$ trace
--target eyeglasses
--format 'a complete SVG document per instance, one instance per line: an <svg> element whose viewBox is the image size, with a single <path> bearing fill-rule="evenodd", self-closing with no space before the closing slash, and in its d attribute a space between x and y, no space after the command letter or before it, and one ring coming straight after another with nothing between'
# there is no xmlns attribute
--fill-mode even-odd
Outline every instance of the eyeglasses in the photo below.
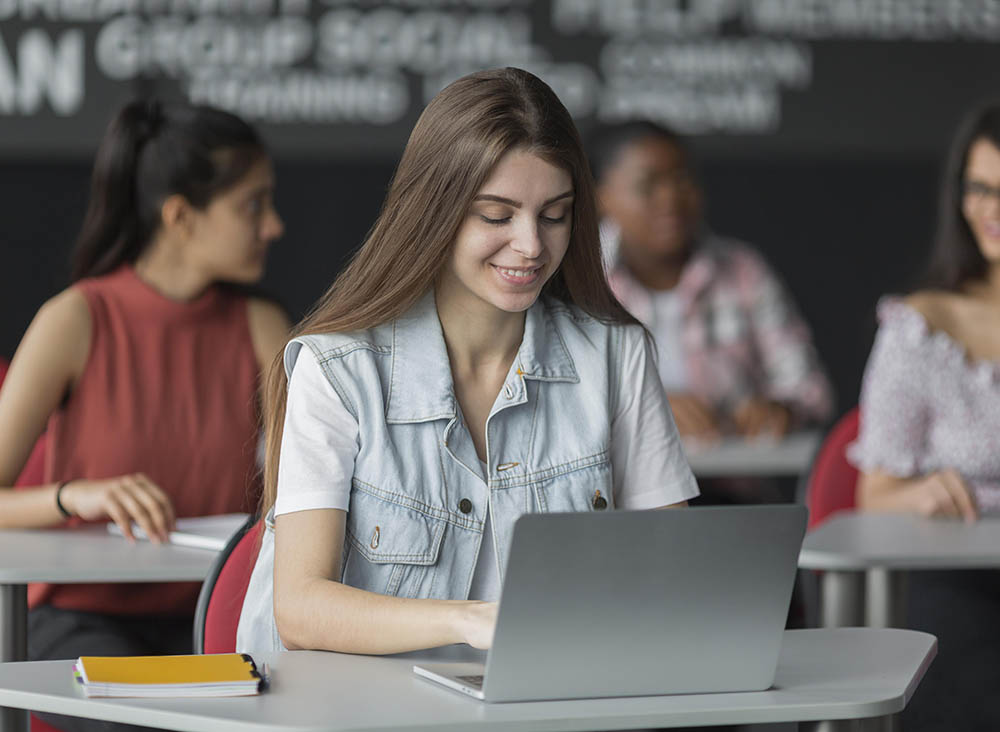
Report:
<svg viewBox="0 0 1000 732"><path fill-rule="evenodd" d="M990 198L996 198L1000 203L1000 186L991 186L980 181L970 180L965 180L962 185L963 195L976 203L983 203Z"/></svg>

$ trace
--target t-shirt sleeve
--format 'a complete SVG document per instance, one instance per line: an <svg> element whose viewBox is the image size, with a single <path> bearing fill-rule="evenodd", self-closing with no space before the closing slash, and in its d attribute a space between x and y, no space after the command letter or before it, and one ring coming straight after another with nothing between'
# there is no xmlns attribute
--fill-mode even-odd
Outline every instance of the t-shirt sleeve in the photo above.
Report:
<svg viewBox="0 0 1000 732"><path fill-rule="evenodd" d="M700 495L698 487L683 452L678 432L657 372L650 342L641 329L634 327L624 329L624 344L616 408L611 427L611 452L615 506L625 509L649 509L685 501Z"/></svg>
<svg viewBox="0 0 1000 732"><path fill-rule="evenodd" d="M922 461L931 417L926 392L932 382L925 368L926 354L922 346L926 341L926 326L918 314L899 301L885 300L879 305L880 325L863 378L860 402L860 426L858 439L847 447L847 458L854 466L863 471L882 470L901 479L923 472Z"/></svg>
<svg viewBox="0 0 1000 732"><path fill-rule="evenodd" d="M294 341L286 349L286 363L290 372L285 417L279 461L275 516L299 511L330 508L348 511L353 473L359 449L359 434L358 421L347 409L310 349Z"/></svg>

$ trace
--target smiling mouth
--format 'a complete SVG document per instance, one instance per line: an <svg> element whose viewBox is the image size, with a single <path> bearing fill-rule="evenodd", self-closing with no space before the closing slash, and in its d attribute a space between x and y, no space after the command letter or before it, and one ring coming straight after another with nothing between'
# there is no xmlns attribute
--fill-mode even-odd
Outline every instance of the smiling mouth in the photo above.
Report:
<svg viewBox="0 0 1000 732"><path fill-rule="evenodd" d="M540 266L532 268L513 268L501 267L497 265L492 265L506 280L529 282L536 278L542 267Z"/></svg>

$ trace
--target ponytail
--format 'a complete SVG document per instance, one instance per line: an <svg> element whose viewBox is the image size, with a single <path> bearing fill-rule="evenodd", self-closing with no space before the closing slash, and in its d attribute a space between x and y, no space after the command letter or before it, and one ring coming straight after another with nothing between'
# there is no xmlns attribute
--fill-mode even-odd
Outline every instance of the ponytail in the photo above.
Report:
<svg viewBox="0 0 1000 732"><path fill-rule="evenodd" d="M126 104L111 121L98 148L92 175L89 202L74 249L71 266L71 281L108 273L126 263L134 262L153 238L160 224L160 209L167 196L181 193L195 208L203 208L217 195L237 182L264 153L264 146L257 132L239 117L205 106L182 106L167 109L157 100L139 100ZM224 150L232 154L217 155Z"/></svg>
<svg viewBox="0 0 1000 732"><path fill-rule="evenodd" d="M84 277L104 274L114 269L122 262L133 261L138 255L141 243L151 236L154 222L142 221L136 203L136 172L142 147L157 132L162 120L162 109L158 103L135 101L125 106L111 122L99 146L92 175L90 199L75 249L72 265L71 279L75 281Z"/></svg>

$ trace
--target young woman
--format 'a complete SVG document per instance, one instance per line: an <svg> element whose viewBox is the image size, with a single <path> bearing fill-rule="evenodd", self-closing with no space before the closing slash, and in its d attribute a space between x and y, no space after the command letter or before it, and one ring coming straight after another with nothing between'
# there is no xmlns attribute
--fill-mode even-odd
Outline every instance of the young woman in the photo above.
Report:
<svg viewBox="0 0 1000 732"><path fill-rule="evenodd" d="M779 436L794 426L826 419L832 407L832 392L811 341L810 331L785 288L759 254L750 247L707 230L702 218L703 195L692 168L693 162L683 139L669 130L649 122L635 121L604 127L595 134L591 152L612 289L625 307L653 332L659 351L659 370L682 436L713 440L726 431L753 437L764 432Z"/></svg>
<svg viewBox="0 0 1000 732"><path fill-rule="evenodd" d="M903 298L884 298L879 305L880 329L862 382L860 435L847 454L861 472L857 493L858 506L865 511L895 511L973 521L1000 508L1000 104L993 103L974 112L957 135L945 173L940 204L936 249L927 288ZM920 572L911 574L907 624L939 634L940 652L907 713L906 729L992 729L1000 726L1000 711L986 700L1000 681L1000 639L995 620L1000 604L996 572Z"/></svg>
<svg viewBox="0 0 1000 732"><path fill-rule="evenodd" d="M175 517L252 510L258 494L253 485L258 427L256 396L261 365L270 362L287 338L288 322L278 307L217 285L256 283L262 276L268 247L283 231L272 201L274 175L262 141L249 125L228 113L204 107L165 108L156 103L135 102L122 109L111 123L98 149L88 208L74 254L72 286L43 305L22 339L0 392L0 487L0 527L43 527L111 519L131 538L133 520L157 542L163 541ZM33 659L189 651L197 584L33 586L29 590L29 654ZM45 483L22 491L11 489L42 429L47 429ZM58 726L78 728L68 717Z"/></svg>
<svg viewBox="0 0 1000 732"><path fill-rule="evenodd" d="M491 643L500 584L514 520L527 511L577 511L681 505L697 493L661 388L647 336L613 299L603 275L592 186L579 138L569 114L548 86L527 72L508 68L465 76L439 93L417 120L379 218L357 256L303 323L270 373L266 401L268 448L263 506L267 526L241 617L237 645L242 650L309 648L361 653L391 653L462 642L484 649Z"/></svg>

